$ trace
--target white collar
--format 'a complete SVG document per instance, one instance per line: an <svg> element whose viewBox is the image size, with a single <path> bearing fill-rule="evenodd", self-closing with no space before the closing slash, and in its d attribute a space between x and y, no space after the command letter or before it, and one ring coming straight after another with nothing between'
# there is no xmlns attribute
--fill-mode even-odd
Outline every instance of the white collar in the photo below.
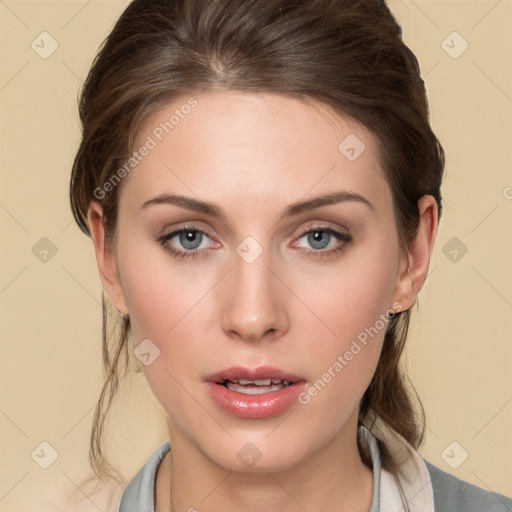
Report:
<svg viewBox="0 0 512 512"><path fill-rule="evenodd" d="M398 477L405 495L409 508L411 512L434 512L434 504L433 489L429 471L421 455L401 436L380 421L375 423L372 428L383 442L398 464L401 471ZM380 512L404 512L404 507L397 483L390 472L381 467L380 472Z"/></svg>

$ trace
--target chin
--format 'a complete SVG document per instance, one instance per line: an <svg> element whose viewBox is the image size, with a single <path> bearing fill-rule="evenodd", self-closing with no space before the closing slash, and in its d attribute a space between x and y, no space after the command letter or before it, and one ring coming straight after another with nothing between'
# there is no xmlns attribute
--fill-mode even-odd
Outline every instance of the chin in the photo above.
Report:
<svg viewBox="0 0 512 512"><path fill-rule="evenodd" d="M202 451L214 464L228 471L247 474L272 473L290 470L300 465L313 453L321 448L324 443L321 435L308 435L304 432L291 432L285 429L283 424L263 432L245 432L236 433L232 438L224 435L222 440L212 437L202 443Z"/></svg>

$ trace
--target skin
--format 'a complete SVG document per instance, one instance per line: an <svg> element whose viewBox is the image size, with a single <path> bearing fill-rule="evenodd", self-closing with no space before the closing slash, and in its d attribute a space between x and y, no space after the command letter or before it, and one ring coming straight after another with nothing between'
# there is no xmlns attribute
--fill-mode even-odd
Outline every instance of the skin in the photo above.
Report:
<svg viewBox="0 0 512 512"><path fill-rule="evenodd" d="M382 348L384 328L306 405L297 403L277 417L255 420L235 418L222 411L205 391L204 376L231 366L274 366L303 377L312 386L363 331L373 325L388 308L410 309L426 277L437 226L436 201L429 195L419 201L420 223L416 238L401 250L394 218L392 194L379 163L379 148L375 137L362 125L315 102L305 102L283 95L217 91L194 95L199 104L150 152L120 186L118 237L113 251L105 246L101 206L93 200L87 215L104 289L119 311L130 315L136 344L148 338L160 349L160 355L150 366L143 366L147 381L168 415L169 436L173 449L159 467L156 484L156 510L245 511L367 511L371 503L373 480L371 470L362 462L356 443L358 404L374 373ZM207 231L199 249L203 255L196 259L176 259L158 241L158 237L186 226ZM353 200L314 209L289 218L280 218L289 204L339 190L360 194L372 205ZM214 203L224 212L225 220L164 203L141 209L144 202L163 193L177 194ZM186 100L182 97L151 116L139 130L137 147ZM325 227L347 234L353 239L344 243L331 236L327 249L313 246L304 230ZM349 161L338 149L339 143L354 133L367 147L355 161ZM235 250L247 236L252 236L264 250L254 262L246 263ZM252 468L244 467L236 453L250 441L263 456ZM187 251L176 236L169 244L178 250ZM337 253L324 253L343 246Z"/></svg>

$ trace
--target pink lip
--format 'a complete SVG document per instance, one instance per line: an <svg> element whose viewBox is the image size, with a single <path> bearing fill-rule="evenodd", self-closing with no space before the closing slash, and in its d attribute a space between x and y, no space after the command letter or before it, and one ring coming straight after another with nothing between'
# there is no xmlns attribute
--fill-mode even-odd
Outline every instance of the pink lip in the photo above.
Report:
<svg viewBox="0 0 512 512"><path fill-rule="evenodd" d="M256 368L232 367L205 377L207 390L214 401L227 413L236 417L250 419L261 419L275 416L283 412L296 402L300 393L305 389L306 380L297 376L272 367L263 366ZM255 380L270 379L289 380L292 384L280 390L258 395L248 395L229 390L221 384L226 380L238 380L242 379Z"/></svg>
<svg viewBox="0 0 512 512"><path fill-rule="evenodd" d="M205 380L209 382L218 383L222 382L225 380L238 380L243 379L252 380L277 379L286 380L293 382L304 380L303 378L283 371L277 368L268 366L264 366L253 368L239 366L228 368L207 376Z"/></svg>

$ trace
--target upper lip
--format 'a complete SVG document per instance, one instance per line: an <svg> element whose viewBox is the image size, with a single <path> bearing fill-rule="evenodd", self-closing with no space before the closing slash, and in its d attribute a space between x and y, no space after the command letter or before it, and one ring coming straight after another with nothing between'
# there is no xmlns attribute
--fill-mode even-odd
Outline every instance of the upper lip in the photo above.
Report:
<svg viewBox="0 0 512 512"><path fill-rule="evenodd" d="M299 381L304 380L303 378L287 372L275 367L266 366L250 367L237 366L225 369L209 375L204 380L215 383L221 383L227 380L254 380L277 379L289 381L293 383Z"/></svg>

